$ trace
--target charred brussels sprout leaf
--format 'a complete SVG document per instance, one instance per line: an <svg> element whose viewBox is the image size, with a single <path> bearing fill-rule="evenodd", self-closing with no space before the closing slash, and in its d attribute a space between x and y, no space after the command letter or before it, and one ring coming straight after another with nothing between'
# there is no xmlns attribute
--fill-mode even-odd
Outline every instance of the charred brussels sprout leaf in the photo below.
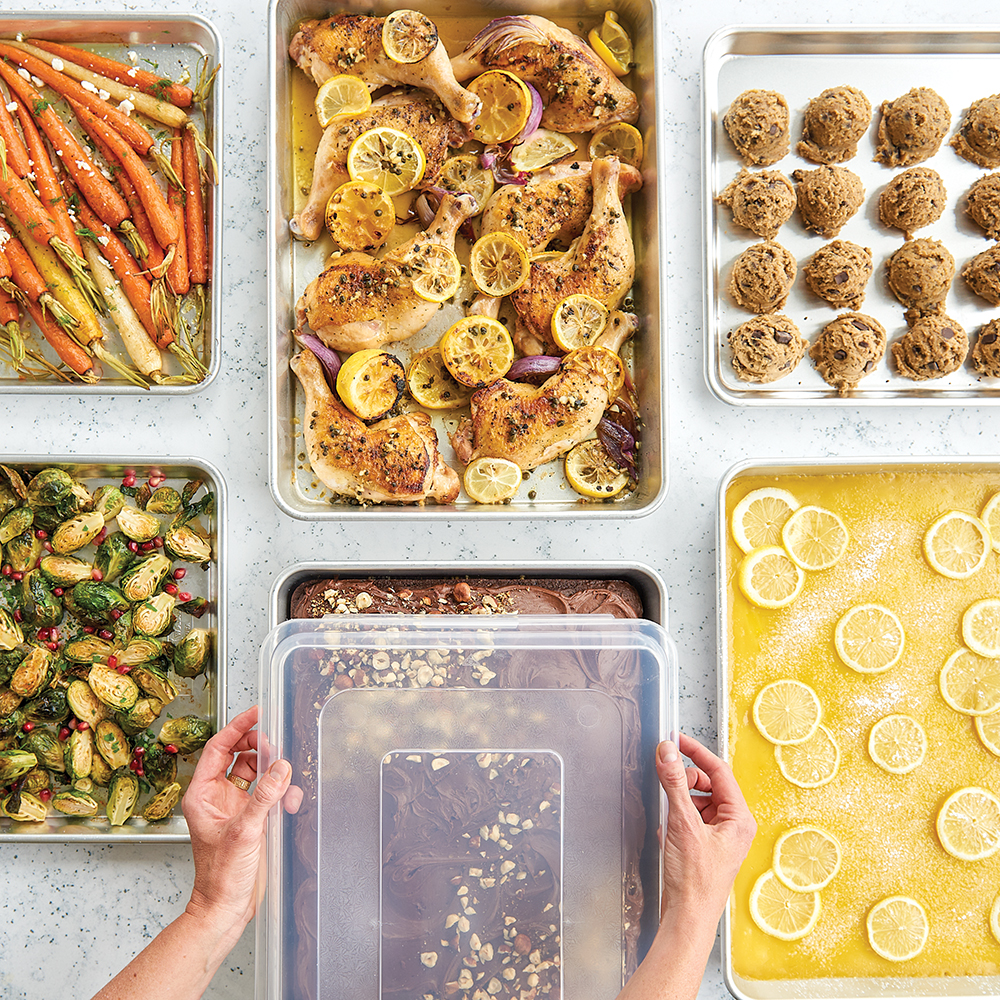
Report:
<svg viewBox="0 0 1000 1000"><path fill-rule="evenodd" d="M135 736L149 728L156 720L162 712L163 704L159 699L151 697L138 698L133 708L126 713L117 713L116 718L126 734L130 736Z"/></svg>
<svg viewBox="0 0 1000 1000"><path fill-rule="evenodd" d="M127 768L122 768L115 772L110 782L106 812L112 826L121 826L132 816L138 799L140 789L138 778Z"/></svg>
<svg viewBox="0 0 1000 1000"><path fill-rule="evenodd" d="M192 754L203 748L212 735L211 725L205 720L193 715L165 721L157 738L165 746L175 746L179 753L185 756Z"/></svg>
<svg viewBox="0 0 1000 1000"><path fill-rule="evenodd" d="M5 815L11 819L20 822L39 822L44 820L47 814L47 807L40 799L28 793L20 792L7 796L0 807Z"/></svg>
<svg viewBox="0 0 1000 1000"><path fill-rule="evenodd" d="M41 767L37 767L23 775L19 780L19 786L22 793L27 793L32 795L36 795L43 790L50 790L52 785L51 776L48 770ZM60 744L60 754L62 748Z"/></svg>
<svg viewBox="0 0 1000 1000"><path fill-rule="evenodd" d="M200 619L205 613L209 611L211 606L205 598L198 597L188 601L177 605L177 610L197 619Z"/></svg>
<svg viewBox="0 0 1000 1000"><path fill-rule="evenodd" d="M0 543L7 544L14 538L24 532L32 526L34 519L34 511L29 507L18 507L9 511L0 522Z"/></svg>
<svg viewBox="0 0 1000 1000"><path fill-rule="evenodd" d="M130 567L136 557L129 547L130 539L121 532L116 532L107 536L98 547L95 559L95 566L102 573L103 582L111 583Z"/></svg>
<svg viewBox="0 0 1000 1000"><path fill-rule="evenodd" d="M26 720L24 713L18 708L15 707L5 714L0 714L0 739L10 737L20 732L21 728Z"/></svg>
<svg viewBox="0 0 1000 1000"><path fill-rule="evenodd" d="M61 723L68 719L70 714L66 690L58 687L49 687L23 706L26 721L37 723Z"/></svg>
<svg viewBox="0 0 1000 1000"><path fill-rule="evenodd" d="M45 468L38 473L27 483L27 500L34 507L53 506L72 492L74 485L74 480L63 470L56 468Z"/></svg>
<svg viewBox="0 0 1000 1000"><path fill-rule="evenodd" d="M137 746L142 746L146 752L143 758L144 777L156 791L161 791L168 785L176 780L177 774L177 756L166 752L163 745L153 738L148 736L141 736L137 741Z"/></svg>
<svg viewBox="0 0 1000 1000"><path fill-rule="evenodd" d="M81 614L93 620L105 622L111 620L112 612L119 611L123 613L131 608L129 602L117 588L103 582L85 581L75 585L71 594L76 607Z"/></svg>
<svg viewBox="0 0 1000 1000"><path fill-rule="evenodd" d="M86 511L92 511L94 506L93 496L83 484L75 482L69 494L55 504L54 507L61 519L65 520Z"/></svg>

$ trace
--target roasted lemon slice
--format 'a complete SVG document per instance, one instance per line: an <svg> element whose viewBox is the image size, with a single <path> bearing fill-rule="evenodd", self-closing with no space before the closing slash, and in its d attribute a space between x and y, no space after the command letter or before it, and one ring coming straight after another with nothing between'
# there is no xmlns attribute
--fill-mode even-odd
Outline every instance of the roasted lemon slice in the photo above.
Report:
<svg viewBox="0 0 1000 1000"><path fill-rule="evenodd" d="M757 879L750 894L750 910L752 918L760 929L771 936L787 941L798 940L812 931L818 920L821 909L819 892L800 892L790 889L777 878L773 870L768 870Z"/></svg>
<svg viewBox="0 0 1000 1000"><path fill-rule="evenodd" d="M775 745L800 744L810 739L816 732L819 726L822 712L821 704L814 690L803 682L786 678L767 684L758 694L753 705L752 714L755 725L762 736Z"/></svg>
<svg viewBox="0 0 1000 1000"><path fill-rule="evenodd" d="M634 58L633 45L628 33L618 21L617 16L613 11L607 11L601 25L590 30L588 37L591 46L598 55L609 67L616 76L623 76L628 73Z"/></svg>
<svg viewBox="0 0 1000 1000"><path fill-rule="evenodd" d="M499 321L483 316L473 315L458 321L445 332L439 344L443 360L448 370L457 381L472 388L479 388L490 384L506 374L514 360L514 349L509 332Z"/></svg>
<svg viewBox="0 0 1000 1000"><path fill-rule="evenodd" d="M623 163L628 164L638 169L642 165L644 149L641 133L632 125L622 122L616 122L597 131L591 138L588 149L591 159L615 156Z"/></svg>
<svg viewBox="0 0 1000 1000"><path fill-rule="evenodd" d="M875 723L869 735L868 748L869 755L876 764L888 773L905 774L912 771L924 761L927 748L927 738L923 727L909 715L901 714L894 714L883 717Z"/></svg>
<svg viewBox="0 0 1000 1000"><path fill-rule="evenodd" d="M476 201L479 212L482 212L493 193L495 188L495 180L492 171L482 168L478 154L467 154L452 157L445 161L439 177L439 183L449 191L470 194Z"/></svg>
<svg viewBox="0 0 1000 1000"><path fill-rule="evenodd" d="M473 138L486 143L508 142L518 136L527 122L532 106L532 96L526 84L513 74L503 70L493 69L485 72L470 82L467 89L481 99L482 105L480 113L473 121L470 128Z"/></svg>
<svg viewBox="0 0 1000 1000"><path fill-rule="evenodd" d="M604 330L607 324L610 313L606 306L596 298L582 293L578 293L569 296L559 302L553 312L551 323L551 331L556 344L565 352L592 345Z"/></svg>
<svg viewBox="0 0 1000 1000"><path fill-rule="evenodd" d="M963 640L970 649L981 656L989 658L1000 658L1000 600L991 598L978 601L969 607L963 615L962 624L962 632Z"/></svg>
<svg viewBox="0 0 1000 1000"><path fill-rule="evenodd" d="M956 712L973 716L989 715L1000 709L1000 660L981 657L964 648L952 654L943 666L939 678L939 687L943 698Z"/></svg>
<svg viewBox="0 0 1000 1000"><path fill-rule="evenodd" d="M987 789L970 786L958 789L947 798L939 811L936 821L936 829L942 845L949 854L963 861L977 861L992 856L1000 847L1000 799Z"/></svg>
<svg viewBox="0 0 1000 1000"><path fill-rule="evenodd" d="M839 840L831 833L819 827L811 825L802 825L787 830L780 835L775 845L773 857L773 870L777 878L787 887L801 893L821 890L831 881L840 869L841 859L841 846Z"/></svg>
<svg viewBox="0 0 1000 1000"><path fill-rule="evenodd" d="M614 462L598 439L588 439L576 445L566 456L564 466L567 480L572 488L583 496L598 499L613 497L619 493L629 484L629 474Z"/></svg>
<svg viewBox="0 0 1000 1000"><path fill-rule="evenodd" d="M412 137L401 131L386 127L377 127L364 132L354 140L348 152L347 165L348 173L352 179L373 182L389 196L405 193L417 185L423 177L426 165L425 155L419 143Z"/></svg>
<svg viewBox="0 0 1000 1000"><path fill-rule="evenodd" d="M482 457L475 460L467 467L464 476L464 486L467 493L475 502L488 504L500 503L514 496L522 482L522 471L516 463L502 458Z"/></svg>
<svg viewBox="0 0 1000 1000"><path fill-rule="evenodd" d="M867 914L866 925L870 945L881 957L894 962L902 962L916 957L924 947L929 931L928 918L922 905L910 897L896 896L882 899Z"/></svg>
<svg viewBox="0 0 1000 1000"><path fill-rule="evenodd" d="M782 528L782 539L785 549L797 565L806 571L817 571L834 566L843 555L848 545L848 533L842 521L835 513L817 506L801 507L792 514Z"/></svg>
<svg viewBox="0 0 1000 1000"><path fill-rule="evenodd" d="M482 236L474 245L470 254L470 271L476 287L485 294L496 297L507 296L525 283L530 273L530 265L527 253L521 242L507 232L495 231Z"/></svg>
<svg viewBox="0 0 1000 1000"><path fill-rule="evenodd" d="M780 608L789 604L800 594L805 578L802 569L791 560L784 548L777 546L766 546L748 553L741 562L738 573L738 583L741 590L750 601L759 606L769 608Z"/></svg>
<svg viewBox="0 0 1000 1000"><path fill-rule="evenodd" d="M836 652L841 660L850 668L860 673L878 673L890 669L901 657L905 641L902 626L897 616L888 609L876 604L864 604L852 607L837 623L834 634Z"/></svg>
<svg viewBox="0 0 1000 1000"><path fill-rule="evenodd" d="M603 346L591 345L570 352L564 357L563 365L584 368L594 375L603 379L607 388L610 401L614 401L624 385L625 375L624 365L617 353Z"/></svg>
<svg viewBox="0 0 1000 1000"><path fill-rule="evenodd" d="M981 569L992 546L990 534L984 523L972 515L958 511L950 511L935 521L928 530L923 541L924 554L932 568L940 574L953 579L963 579L971 576Z"/></svg>
<svg viewBox="0 0 1000 1000"><path fill-rule="evenodd" d="M978 736L986 749L995 756L1000 757L1000 711L986 716L974 716L974 725Z"/></svg>
<svg viewBox="0 0 1000 1000"><path fill-rule="evenodd" d="M395 209L392 201L379 186L367 181L349 181L338 188L330 195L325 212L325 222L330 235L339 246L348 251L368 251L382 247L395 226Z"/></svg>
<svg viewBox="0 0 1000 1000"><path fill-rule="evenodd" d="M740 548L747 553L762 546L781 546L781 530L790 516L801 504L789 491L775 488L761 488L751 492L738 503L732 516L731 525L733 536Z"/></svg>
<svg viewBox="0 0 1000 1000"><path fill-rule="evenodd" d="M392 61L403 64L412 64L422 61L433 51L438 42L438 32L436 26L427 16L415 10L401 9L391 13L384 19L381 38L384 51Z"/></svg>
<svg viewBox="0 0 1000 1000"><path fill-rule="evenodd" d="M564 157L575 154L577 150L576 143L568 136L562 133L540 128L532 133L512 150L510 157L511 164L517 171L528 172L536 171L551 164Z"/></svg>
<svg viewBox="0 0 1000 1000"><path fill-rule="evenodd" d="M337 75L325 81L318 90L315 100L315 107L319 124L325 129L338 116L347 114L352 115L358 114L368 109L371 104L371 96L367 86L359 77L348 75Z"/></svg>
<svg viewBox="0 0 1000 1000"><path fill-rule="evenodd" d="M445 410L457 408L467 403L472 391L454 379L444 364L439 347L435 346L419 351L411 360L406 373L407 385L414 400L427 409L436 410Z"/></svg>
<svg viewBox="0 0 1000 1000"><path fill-rule="evenodd" d="M363 420L370 421L381 417L395 405L405 386L405 375L402 365L393 355L374 349L367 349L353 353L344 363L338 373L336 383L337 392L345 406Z"/></svg>
<svg viewBox="0 0 1000 1000"><path fill-rule="evenodd" d="M453 250L440 244L418 241L406 257L405 264L409 268L412 286L416 294L425 301L436 302L443 302L455 295L460 285L462 271L460 262Z"/></svg>
<svg viewBox="0 0 1000 1000"><path fill-rule="evenodd" d="M802 743L775 746L774 751L776 761L782 774L790 783L803 788L811 788L820 787L830 782L836 775L839 768L840 756L840 747L830 730L821 724L817 728L813 736Z"/></svg>

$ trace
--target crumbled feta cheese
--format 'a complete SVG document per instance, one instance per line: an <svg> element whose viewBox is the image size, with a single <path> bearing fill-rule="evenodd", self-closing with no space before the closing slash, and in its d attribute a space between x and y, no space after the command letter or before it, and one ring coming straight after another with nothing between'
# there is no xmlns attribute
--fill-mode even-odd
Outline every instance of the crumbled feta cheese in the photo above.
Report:
<svg viewBox="0 0 1000 1000"><path fill-rule="evenodd" d="M22 78L26 80L30 80L30 73L22 67L17 71Z"/></svg>
<svg viewBox="0 0 1000 1000"><path fill-rule="evenodd" d="M138 53L134 51L130 51L126 54L129 60L134 66L138 61Z"/></svg>
<svg viewBox="0 0 1000 1000"><path fill-rule="evenodd" d="M88 80L82 80L81 83L82 88L86 90L91 93L97 93L97 87Z"/></svg>
<svg viewBox="0 0 1000 1000"><path fill-rule="evenodd" d="M30 78L31 82L37 87L44 87L44 81L37 77L32 75Z"/></svg>
<svg viewBox="0 0 1000 1000"><path fill-rule="evenodd" d="M12 101L6 105L6 110L11 113L17 112L17 102Z"/></svg>
<svg viewBox="0 0 1000 1000"><path fill-rule="evenodd" d="M129 99L124 99L119 103L118 107L124 114L129 115L134 109L134 105Z"/></svg>
<svg viewBox="0 0 1000 1000"><path fill-rule="evenodd" d="M126 75L134 79L137 75L137 70L134 66L126 71Z"/></svg>
<svg viewBox="0 0 1000 1000"><path fill-rule="evenodd" d="M97 242L103 246L107 246L110 241L108 236L102 235L97 237Z"/></svg>
<svg viewBox="0 0 1000 1000"><path fill-rule="evenodd" d="M0 228L0 249L1 251L10 238L10 234L4 230Z"/></svg>
<svg viewBox="0 0 1000 1000"><path fill-rule="evenodd" d="M99 98L104 101L108 101L111 95L106 90L100 89L98 93Z"/></svg>
<svg viewBox="0 0 1000 1000"><path fill-rule="evenodd" d="M59 72L63 72L65 65L62 59L58 57L54 57L52 60L51 65L53 69Z"/></svg>
<svg viewBox="0 0 1000 1000"><path fill-rule="evenodd" d="M24 41L24 36L22 32L18 32L15 37L17 41L22 42Z"/></svg>

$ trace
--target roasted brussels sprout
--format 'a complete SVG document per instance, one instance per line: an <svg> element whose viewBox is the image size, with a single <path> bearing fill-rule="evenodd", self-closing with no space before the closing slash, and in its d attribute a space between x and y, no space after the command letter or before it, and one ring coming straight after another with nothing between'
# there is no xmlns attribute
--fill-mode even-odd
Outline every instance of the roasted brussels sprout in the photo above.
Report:
<svg viewBox="0 0 1000 1000"><path fill-rule="evenodd" d="M40 564L41 571L52 585L62 587L71 587L79 582L92 579L93 566L86 562L73 556L51 554L42 557Z"/></svg>
<svg viewBox="0 0 1000 1000"><path fill-rule="evenodd" d="M112 621L112 612L119 611L123 613L131 608L129 602L117 588L103 582L84 581L75 585L72 592L73 599L77 612L96 621Z"/></svg>
<svg viewBox="0 0 1000 1000"><path fill-rule="evenodd" d="M26 773L36 767L39 762L33 753L19 749L9 749L0 751L0 786L8 785L21 775Z"/></svg>
<svg viewBox="0 0 1000 1000"><path fill-rule="evenodd" d="M60 792L53 796L51 803L54 809L65 815L89 817L96 815L99 807L97 802L90 794L76 790Z"/></svg>
<svg viewBox="0 0 1000 1000"><path fill-rule="evenodd" d="M174 746L180 754L186 756L196 752L204 746L212 735L211 725L205 720L197 716L190 715L174 719L168 719L163 725L157 739L165 746Z"/></svg>
<svg viewBox="0 0 1000 1000"><path fill-rule="evenodd" d="M52 536L51 542L53 550L57 553L64 555L77 551L92 542L104 527L104 520L102 515L96 511L92 511L74 516L60 524Z"/></svg>
<svg viewBox="0 0 1000 1000"><path fill-rule="evenodd" d="M104 664L97 663L92 666L88 676L87 682L96 696L106 705L113 709L126 711L132 708L139 696L139 688L131 678Z"/></svg>
<svg viewBox="0 0 1000 1000"><path fill-rule="evenodd" d="M22 748L36 756L39 765L50 770L62 772L65 770L64 757L64 747L52 734L44 730L34 730L23 741Z"/></svg>
<svg viewBox="0 0 1000 1000"><path fill-rule="evenodd" d="M135 736L149 728L162 712L163 704L159 699L151 697L144 697L138 699L134 706L126 713L120 712L116 714L116 718L124 732L130 736Z"/></svg>
<svg viewBox="0 0 1000 1000"><path fill-rule="evenodd" d="M46 790L50 790L52 784L50 772L42 767L36 767L22 776L19 780L19 786L22 793L26 793L37 796L40 791ZM60 755L63 750L60 744Z"/></svg>
<svg viewBox="0 0 1000 1000"><path fill-rule="evenodd" d="M118 724L110 720L103 720L98 724L95 734L95 748L112 770L127 766L131 756L130 748L125 734Z"/></svg>
<svg viewBox="0 0 1000 1000"><path fill-rule="evenodd" d="M94 783L103 787L107 787L113 775L113 770L99 753L94 754L91 767L90 778Z"/></svg>
<svg viewBox="0 0 1000 1000"><path fill-rule="evenodd" d="M132 612L130 610L119 617L114 623L112 628L115 644L120 648L126 648L131 642L134 635L134 631L132 623Z"/></svg>
<svg viewBox="0 0 1000 1000"><path fill-rule="evenodd" d="M19 572L23 573L34 567L43 552L42 542L30 528L11 539L6 545L6 561L14 572Z"/></svg>
<svg viewBox="0 0 1000 1000"><path fill-rule="evenodd" d="M199 619L211 608L209 603L204 597L197 597L177 605L177 610L197 619Z"/></svg>
<svg viewBox="0 0 1000 1000"><path fill-rule="evenodd" d="M129 505L124 505L116 516L119 529L132 540L141 543L150 541L158 535L160 528L160 521L153 515Z"/></svg>
<svg viewBox="0 0 1000 1000"><path fill-rule="evenodd" d="M26 720L23 712L15 704L9 711L0 713L0 739L6 739L20 733L22 727ZM17 699L18 703L21 701L20 696L12 696ZM5 708L6 704L8 699L5 699Z"/></svg>
<svg viewBox="0 0 1000 1000"><path fill-rule="evenodd" d="M71 662L83 664L106 663L108 656L113 654L115 648L111 643L93 635L84 635L67 643L63 649L63 656Z"/></svg>
<svg viewBox="0 0 1000 1000"><path fill-rule="evenodd" d="M137 740L137 745L142 746L145 751L143 758L144 777L157 792L161 791L168 785L177 779L177 756L166 751L163 745L152 738L143 736Z"/></svg>
<svg viewBox="0 0 1000 1000"><path fill-rule="evenodd" d="M138 778L126 767L115 771L110 783L106 811L109 820L112 826L121 826L132 816L138 799L140 788Z"/></svg>
<svg viewBox="0 0 1000 1000"><path fill-rule="evenodd" d="M38 473L27 483L27 498L32 507L53 506L72 492L74 485L74 480L63 470L56 468L45 468Z"/></svg>
<svg viewBox="0 0 1000 1000"><path fill-rule="evenodd" d="M128 548L130 539L121 532L116 532L107 536L98 547L95 557L95 567L101 572L104 583L112 583L131 565L135 558L134 553Z"/></svg>
<svg viewBox="0 0 1000 1000"><path fill-rule="evenodd" d="M125 649L118 654L118 661L120 665L135 666L156 660L163 655L165 643L152 637L139 635L133 638Z"/></svg>
<svg viewBox="0 0 1000 1000"><path fill-rule="evenodd" d="M34 518L34 512L30 507L22 506L10 510L0 521L0 543L6 544L32 526Z"/></svg>
<svg viewBox="0 0 1000 1000"><path fill-rule="evenodd" d="M143 818L151 822L161 820L168 817L179 800L181 793L180 783L172 782L150 800L147 804L142 814Z"/></svg>
<svg viewBox="0 0 1000 1000"><path fill-rule="evenodd" d="M167 486L161 486L154 490L146 504L146 510L154 513L165 514L174 514L181 510L182 506L181 496L174 488Z"/></svg>
<svg viewBox="0 0 1000 1000"><path fill-rule="evenodd" d="M23 705L23 709L26 721L34 723L61 723L69 718L70 710L65 689L60 687L48 687L31 700Z"/></svg>
<svg viewBox="0 0 1000 1000"><path fill-rule="evenodd" d="M211 646L211 634L208 630L199 628L192 628L174 650L173 663L173 669L180 676L189 678L197 676L203 672L207 664Z"/></svg>
<svg viewBox="0 0 1000 1000"><path fill-rule="evenodd" d="M190 562L205 564L210 561L212 554L211 546L208 540L187 524L175 525L169 527L164 534L164 544L168 551L177 558Z"/></svg>
<svg viewBox="0 0 1000 1000"><path fill-rule="evenodd" d="M132 616L132 624L136 632L149 636L156 636L168 630L173 619L173 611L176 601L172 595L162 592L142 602L134 608Z"/></svg>
<svg viewBox="0 0 1000 1000"><path fill-rule="evenodd" d="M0 520L11 510L19 504L19 499L10 487L5 485L0 485Z"/></svg>
<svg viewBox="0 0 1000 1000"><path fill-rule="evenodd" d="M86 681L82 680L74 680L68 686L66 692L68 703L76 718L86 723L93 729L103 719L109 718L112 713L110 708L98 698Z"/></svg>
<svg viewBox="0 0 1000 1000"><path fill-rule="evenodd" d="M125 498L120 489L113 485L105 485L98 488L93 495L94 510L102 514L106 523L115 518L125 502Z"/></svg>
<svg viewBox="0 0 1000 1000"><path fill-rule="evenodd" d="M75 784L79 780L89 777L94 756L94 730L88 727L87 729L76 728L67 740L64 746L64 763L67 776L71 784Z"/></svg>
<svg viewBox="0 0 1000 1000"><path fill-rule="evenodd" d="M146 600L154 595L158 587L172 567L171 560L161 553L156 552L150 555L124 572L119 581L119 588L128 600L133 602Z"/></svg>
<svg viewBox="0 0 1000 1000"><path fill-rule="evenodd" d="M30 570L23 577L19 585L13 589L12 596L22 613L24 621L33 627L46 628L60 623L63 616L63 608L61 600L55 596L45 575L39 570Z"/></svg>
<svg viewBox="0 0 1000 1000"><path fill-rule="evenodd" d="M12 650L25 640L20 626L6 610L0 608L0 650Z"/></svg>
<svg viewBox="0 0 1000 1000"><path fill-rule="evenodd" d="M44 820L47 814L47 807L41 800L31 794L19 792L7 796L0 805L3 814L13 820L20 822L39 822Z"/></svg>
<svg viewBox="0 0 1000 1000"><path fill-rule="evenodd" d="M69 493L55 504L54 508L62 520L66 520L80 513L93 510L94 504L93 496L87 488L81 483L75 481Z"/></svg>
<svg viewBox="0 0 1000 1000"><path fill-rule="evenodd" d="M10 690L26 698L32 698L42 690L49 681L56 657L49 649L39 646L32 646L28 654L15 670L11 677L9 684Z"/></svg>
<svg viewBox="0 0 1000 1000"><path fill-rule="evenodd" d="M165 705L173 701L177 696L177 690L164 672L149 664L143 664L135 667L129 675L147 695L158 699Z"/></svg>

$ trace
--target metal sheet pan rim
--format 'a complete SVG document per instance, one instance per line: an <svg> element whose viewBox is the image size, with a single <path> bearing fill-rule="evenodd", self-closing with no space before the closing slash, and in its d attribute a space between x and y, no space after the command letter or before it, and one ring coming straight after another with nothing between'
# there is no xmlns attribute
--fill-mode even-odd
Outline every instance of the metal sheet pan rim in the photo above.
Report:
<svg viewBox="0 0 1000 1000"><path fill-rule="evenodd" d="M35 395L58 395L106 396L110 394L133 396L184 396L200 392L211 384L221 371L222 287L223 253L224 155L223 108L224 90L223 67L213 89L212 128L216 139L212 150L219 168L214 192L211 285L212 289L210 351L209 371L202 381L193 385L161 386L155 385L147 389L129 384L108 385L75 383L68 385L57 383L11 385L3 391ZM211 37L217 62L222 65L224 61L222 37L212 21L194 12L129 11L127 16L117 12L101 11L73 11L71 17L65 12L19 10L0 13L0 34L6 33L5 24L12 21L45 22L71 28L76 24L111 23L126 30L131 26L137 28L159 22L181 25L195 25Z"/></svg>
<svg viewBox="0 0 1000 1000"><path fill-rule="evenodd" d="M648 342L658 348L660 369L659 406L653 408L655 419L645 421L645 433L655 435L660 466L652 471L659 484L642 507L628 507L626 503L616 504L569 502L531 510L527 501L522 509L501 505L392 505L352 506L346 503L330 504L328 509L317 509L295 501L287 484L294 470L282 462L279 452L281 405L278 389L278 373L287 367L287 359L278 355L278 333L284 318L279 317L277 278L270 276L267 289L268 393L268 485L276 506L290 517L305 521L373 520L382 519L522 521L545 519L615 520L644 517L656 511L665 500L669 486L667 303L667 258L666 191L657 182L656 195L658 257L656 266L659 330L647 332ZM279 236L286 224L280 209L277 142L279 53L286 51L278 17L284 0L269 0L267 37L268 51L268 134L267 191L268 219L266 243L269 262L277 261ZM663 51L663 29L659 12L659 0L642 0L651 7L654 63ZM667 159L666 139L657 121L655 106L649 118L655 127L656 172L662 175ZM654 100L657 107L665 107L663 74L655 63L653 69Z"/></svg>
<svg viewBox="0 0 1000 1000"><path fill-rule="evenodd" d="M228 497L226 481L219 470L207 460L192 457L156 456L138 458L134 455L125 456L85 455L60 456L56 455L4 454L5 462L10 464L79 465L111 466L150 465L164 468L189 466L204 472L212 479L216 494L216 519L218 526L215 542L215 574L217 579L215 652L217 659L215 682L215 715L212 721L217 732L227 722L227 697L226 560L225 556L228 506ZM106 830L94 830L78 826L71 829L80 832L61 833L59 828L51 832L33 834L27 831L0 830L0 843L54 843L69 844L82 843L99 844L122 843L188 843L190 838L183 815L177 814L185 830L159 833L146 832L148 828L110 828Z"/></svg>
<svg viewBox="0 0 1000 1000"><path fill-rule="evenodd" d="M746 383L747 389L737 389L720 379L721 333L715 329L718 319L713 308L712 289L707 279L713 270L708 252L716 245L716 231L713 220L714 199L710 177L714 150L714 135L710 126L712 109L717 105L717 69L726 56L735 54L727 44L749 34L761 37L814 39L824 35L860 36L872 35L953 41L956 36L967 35L984 40L994 34L1000 47L1000 23L980 25L974 24L911 26L903 24L833 24L820 27L814 24L786 24L768 25L744 23L724 26L713 33L704 46L702 64L702 162L701 181L703 260L706 267L706 278L702 292L702 313L704 334L703 375L709 390L721 401L737 406L819 406L823 407L1000 405L1000 384L979 390L973 385L942 388L884 389L860 389L854 395L840 396L831 386L824 389L781 389L779 383ZM950 51L960 55L964 50L956 43Z"/></svg>

